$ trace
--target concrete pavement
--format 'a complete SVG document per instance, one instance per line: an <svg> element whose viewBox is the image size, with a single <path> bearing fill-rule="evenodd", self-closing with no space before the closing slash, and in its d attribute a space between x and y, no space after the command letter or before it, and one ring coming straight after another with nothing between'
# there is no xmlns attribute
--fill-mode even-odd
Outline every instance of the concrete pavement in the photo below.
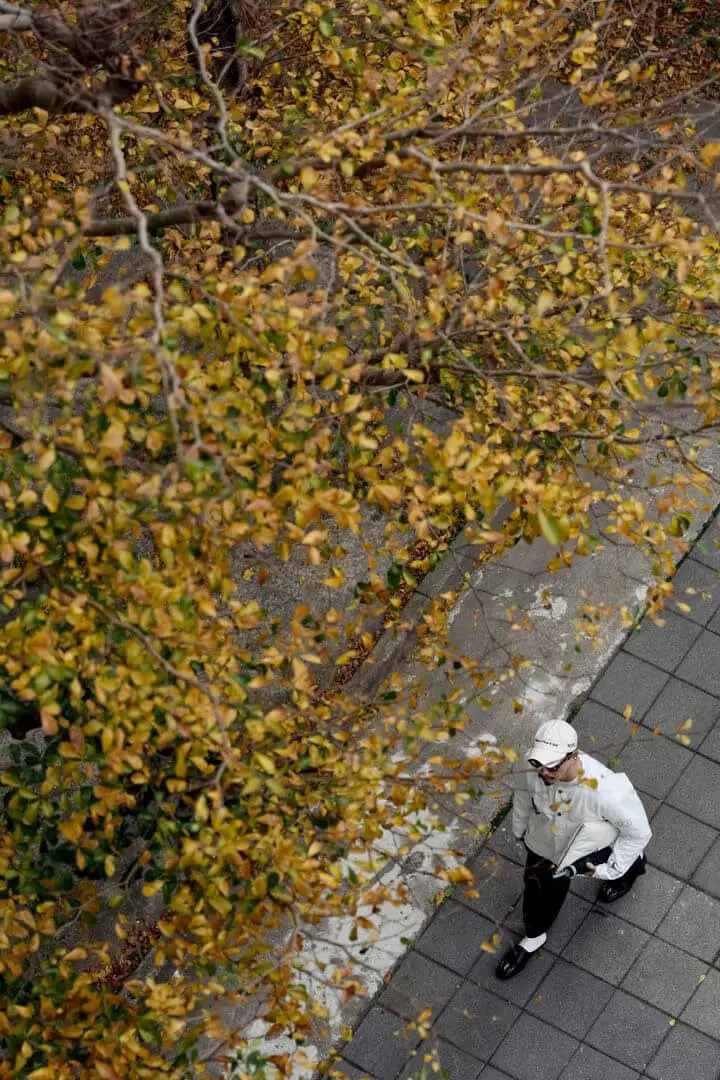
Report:
<svg viewBox="0 0 720 1080"><path fill-rule="evenodd" d="M518 937L522 855L503 822L471 863L479 898L468 899L461 888L440 906L362 1018L337 1065L341 1077L394 1080L445 1075L451 1080L713 1080L720 1078L720 591L718 587L720 520L713 521L676 575L676 598L689 612L674 606L662 628L644 619L594 683L574 719L582 747L630 776L643 797L654 833L648 852L649 870L628 896L611 906L593 902L599 885L583 878L575 884L547 945L518 977L503 984L492 974L499 953ZM631 703L636 734L621 713ZM677 733L687 719L693 724Z"/></svg>

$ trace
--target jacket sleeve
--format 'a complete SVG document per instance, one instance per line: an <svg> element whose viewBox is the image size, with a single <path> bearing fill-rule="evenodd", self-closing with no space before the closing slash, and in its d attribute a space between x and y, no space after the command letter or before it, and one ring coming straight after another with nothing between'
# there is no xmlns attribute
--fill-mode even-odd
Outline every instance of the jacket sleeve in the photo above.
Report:
<svg viewBox="0 0 720 1080"><path fill-rule="evenodd" d="M644 807L637 793L631 789L619 800L605 803L602 808L603 817L619 831L610 857L607 862L596 867L594 876L600 879L615 880L623 876L645 849L652 835Z"/></svg>
<svg viewBox="0 0 720 1080"><path fill-rule="evenodd" d="M514 789L513 796L512 823L512 833L516 840L521 840L527 829L530 817L533 812L532 799L523 778L520 778Z"/></svg>

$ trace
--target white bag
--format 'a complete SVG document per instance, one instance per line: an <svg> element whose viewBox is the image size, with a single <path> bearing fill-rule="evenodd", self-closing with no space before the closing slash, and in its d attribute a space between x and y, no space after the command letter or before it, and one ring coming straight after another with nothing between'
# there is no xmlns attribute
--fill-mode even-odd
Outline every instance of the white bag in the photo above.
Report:
<svg viewBox="0 0 720 1080"><path fill-rule="evenodd" d="M583 823L575 830L558 863L553 876L558 877L564 876L563 872L579 859L602 849L613 845L618 835L618 830L607 822L601 821Z"/></svg>

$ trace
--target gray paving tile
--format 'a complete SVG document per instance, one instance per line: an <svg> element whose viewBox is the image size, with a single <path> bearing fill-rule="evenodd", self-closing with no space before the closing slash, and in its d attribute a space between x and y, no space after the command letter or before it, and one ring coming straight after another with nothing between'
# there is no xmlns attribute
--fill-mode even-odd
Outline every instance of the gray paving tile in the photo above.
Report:
<svg viewBox="0 0 720 1080"><path fill-rule="evenodd" d="M632 1068L642 1071L651 1060L668 1031L669 1016L621 990L617 990L586 1037L586 1042L604 1051L611 1049L613 1055Z"/></svg>
<svg viewBox="0 0 720 1080"><path fill-rule="evenodd" d="M431 1036L421 1044L400 1075L399 1080L409 1080L416 1077L425 1066L428 1078L437 1076L439 1080L444 1076L451 1080L476 1080L483 1068L483 1063L444 1040ZM434 1070L439 1064L439 1071Z"/></svg>
<svg viewBox="0 0 720 1080"><path fill-rule="evenodd" d="M710 694L720 695L720 635L704 630L679 666L676 673L678 677L687 681Z"/></svg>
<svg viewBox="0 0 720 1080"><path fill-rule="evenodd" d="M464 906L450 899L441 906L427 928L416 943L416 949L459 974L466 975L470 970L482 952L482 943L490 940L497 929L493 923Z"/></svg>
<svg viewBox="0 0 720 1080"><path fill-rule="evenodd" d="M706 528L694 546L692 556L696 560L716 570L720 570L720 518L715 518Z"/></svg>
<svg viewBox="0 0 720 1080"><path fill-rule="evenodd" d="M662 736L649 735L644 727L639 727L637 735L631 738L619 757L618 770L626 773L636 787L662 800L678 780L685 769L692 761L692 752L683 746Z"/></svg>
<svg viewBox="0 0 720 1080"><path fill-rule="evenodd" d="M707 1036L679 1023L670 1032L647 1071L647 1075L655 1080L718 1080L718 1053L717 1044Z"/></svg>
<svg viewBox="0 0 720 1080"><path fill-rule="evenodd" d="M522 843L513 838L511 828L511 816L509 812L493 833L488 842L488 848L511 861L524 866L526 857L526 852Z"/></svg>
<svg viewBox="0 0 720 1080"><path fill-rule="evenodd" d="M691 610L686 613L688 619L703 625L707 624L717 610L720 600L720 579L717 572L691 556L684 560L674 579L674 593L669 605L673 606L679 603L687 604Z"/></svg>
<svg viewBox="0 0 720 1080"><path fill-rule="evenodd" d="M716 828L720 828L720 764L700 756L695 756L666 799L670 804Z"/></svg>
<svg viewBox="0 0 720 1080"><path fill-rule="evenodd" d="M667 915L657 929L658 936L703 960L712 962L720 947L720 901L690 886L685 886Z"/></svg>
<svg viewBox="0 0 720 1080"><path fill-rule="evenodd" d="M562 1074L560 1080L637 1080L639 1074L625 1065L590 1047L580 1046L566 1069Z"/></svg>
<svg viewBox="0 0 720 1080"><path fill-rule="evenodd" d="M589 697L583 704L580 710L571 720L578 733L579 746L591 755L606 764L615 760L631 734L631 724L621 715Z"/></svg>
<svg viewBox="0 0 720 1080"><path fill-rule="evenodd" d="M518 1008L470 982L465 982L451 999L435 1026L437 1034L473 1057L486 1062L491 1057L519 1015Z"/></svg>
<svg viewBox="0 0 720 1080"><path fill-rule="evenodd" d="M688 718L693 720L692 727L684 733L689 739L689 745L695 749L720 716L720 700L691 685L676 678L671 678L666 684L653 704L641 721L652 730L657 729L663 734L674 737L681 726Z"/></svg>
<svg viewBox="0 0 720 1080"><path fill-rule="evenodd" d="M523 878L522 871L517 864L493 852L483 851L467 864L473 875L472 887L479 892L478 898L470 899L465 896L466 889L461 887L456 892L456 899L495 922L502 922L516 904L523 891Z"/></svg>
<svg viewBox="0 0 720 1080"><path fill-rule="evenodd" d="M689 1025L702 1031L716 1040L720 1040L720 974L717 970L711 969L692 997L682 1014L682 1019Z"/></svg>
<svg viewBox="0 0 720 1080"><path fill-rule="evenodd" d="M578 1045L576 1040L534 1017L523 1013L490 1062L517 1080L557 1080L570 1060Z"/></svg>
<svg viewBox="0 0 720 1080"><path fill-rule="evenodd" d="M675 878L651 866L647 866L646 874L638 878L630 892L620 899L612 903L611 910L613 915L623 918L649 932L653 933L683 888L683 883Z"/></svg>
<svg viewBox="0 0 720 1080"><path fill-rule="evenodd" d="M480 1075L480 1080L509 1080L508 1075L502 1072L492 1065L487 1065ZM449 1080L456 1080L456 1078L449 1078Z"/></svg>
<svg viewBox="0 0 720 1080"><path fill-rule="evenodd" d="M665 625L661 626L646 617L638 629L631 633L623 646L624 650L671 673L675 670L701 632L700 625L669 610L664 610L661 616Z"/></svg>
<svg viewBox="0 0 720 1080"><path fill-rule="evenodd" d="M716 723L706 736L699 744L698 748L698 752L703 755L709 757L715 761L720 762L720 724ZM693 734L692 729L686 733L691 739ZM718 701L718 708L720 716L720 701Z"/></svg>
<svg viewBox="0 0 720 1080"><path fill-rule="evenodd" d="M649 938L645 931L622 920L593 908L564 951L564 957L614 985L618 985L626 974Z"/></svg>
<svg viewBox="0 0 720 1080"><path fill-rule="evenodd" d="M691 880L693 884L717 897L720 897L720 839L718 837L693 875Z"/></svg>
<svg viewBox="0 0 720 1080"><path fill-rule="evenodd" d="M333 1065L327 1076L341 1080L377 1080L365 1070L359 1068L347 1061L340 1059Z"/></svg>
<svg viewBox="0 0 720 1080"><path fill-rule="evenodd" d="M461 976L451 971L413 949L403 960L393 975L389 984L379 997L378 1002L381 1006L408 1020L413 1020L423 1011L428 1008L432 1009L433 1017L437 1016L460 984Z"/></svg>
<svg viewBox="0 0 720 1080"><path fill-rule="evenodd" d="M517 939L516 935L511 935L506 931L496 954L484 953L472 969L468 978L482 987L519 1006L524 1006L548 972L556 958L545 949L538 950L526 967L516 976L509 980L500 980L495 975L495 968L504 951Z"/></svg>
<svg viewBox="0 0 720 1080"><path fill-rule="evenodd" d="M408 1030L403 1021L395 1015L376 1005L371 1008L361 1022L351 1041L343 1048L343 1057L360 1068L366 1070L379 1080L394 1080L419 1042L418 1034Z"/></svg>
<svg viewBox="0 0 720 1080"><path fill-rule="evenodd" d="M676 1016L681 1012L697 988L700 977L708 972L707 964L654 937L635 962L622 983L622 987L648 1002Z"/></svg>
<svg viewBox="0 0 720 1080"><path fill-rule="evenodd" d="M528 1011L569 1034L582 1038L597 1018L613 993L613 987L578 967L559 958L526 1007ZM568 1008L568 1002L572 1002L572 1007Z"/></svg>
<svg viewBox="0 0 720 1080"><path fill-rule="evenodd" d="M657 668L621 650L614 658L592 690L593 699L622 714L627 704L631 704L633 709L633 717L636 721L642 718L667 681L669 675Z"/></svg>
<svg viewBox="0 0 720 1080"><path fill-rule="evenodd" d="M720 610L718 610L713 617L707 624L707 629L711 630L713 633L720 634Z"/></svg>
<svg viewBox="0 0 720 1080"><path fill-rule="evenodd" d="M648 857L651 863L679 877L690 878L697 869L713 842L717 834L712 828L694 820L673 807L663 805L652 818L653 837L648 847Z"/></svg>

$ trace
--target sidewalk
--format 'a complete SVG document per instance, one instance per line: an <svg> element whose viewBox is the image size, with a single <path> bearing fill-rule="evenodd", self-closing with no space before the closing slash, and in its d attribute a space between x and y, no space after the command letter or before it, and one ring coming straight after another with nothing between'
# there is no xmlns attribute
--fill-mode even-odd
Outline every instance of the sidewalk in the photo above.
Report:
<svg viewBox="0 0 720 1080"><path fill-rule="evenodd" d="M492 975L499 954L518 937L522 855L504 822L471 864L480 898L468 901L461 889L442 904L361 1021L338 1064L341 1076L379 1080L405 1080L421 1076L426 1054L436 1050L441 1071L426 1063L427 1075L457 1080L608 1080L717 1080L720 1076L720 587L720 553L712 541L720 540L720 519L714 520L676 576L676 599L690 606L691 612L667 611L662 629L646 621L631 635L592 688L575 718L582 748L628 774L643 797L654 835L648 850L649 868L630 894L611 906L593 903L599 884L582 878L574 887L545 947L520 975L504 984ZM635 735L621 714L628 703L639 726ZM684 746L675 729L692 717ZM433 1010L419 1033L416 1021L423 1010ZM494 954L483 947L500 933Z"/></svg>

